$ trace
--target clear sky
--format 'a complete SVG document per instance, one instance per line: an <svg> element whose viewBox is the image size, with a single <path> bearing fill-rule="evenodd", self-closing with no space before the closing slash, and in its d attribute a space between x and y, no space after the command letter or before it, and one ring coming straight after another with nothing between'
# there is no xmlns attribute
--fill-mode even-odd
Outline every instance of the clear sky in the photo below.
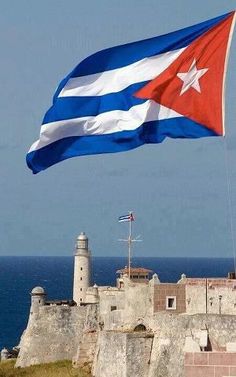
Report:
<svg viewBox="0 0 236 377"><path fill-rule="evenodd" d="M11 0L1 1L0 22L0 74L1 92L0 111L1 117L0 158L0 255L72 255L76 236L81 231L85 231L91 239L90 244L94 255L126 256L125 246L116 241L127 233L127 224L118 224L117 217L133 209L136 219L134 226L135 235L141 234L143 241L135 247L135 256L205 256L232 257L232 247L223 138L208 138L196 140L167 140L161 144L143 146L135 150L123 153L73 158L56 165L35 176L25 165L25 155L31 144L37 139L42 118L51 103L53 94L59 81L82 59L100 49L162 34L188 26L225 13L236 8L236 0L159 0L86 0L44 0L38 1ZM228 68L226 98L226 121L228 166L231 185L233 231L236 231L236 40L234 34Z"/></svg>

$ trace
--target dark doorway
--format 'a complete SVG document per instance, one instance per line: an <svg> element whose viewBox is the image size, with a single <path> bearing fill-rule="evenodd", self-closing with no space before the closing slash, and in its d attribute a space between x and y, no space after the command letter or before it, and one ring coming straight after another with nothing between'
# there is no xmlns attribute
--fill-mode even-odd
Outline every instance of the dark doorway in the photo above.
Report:
<svg viewBox="0 0 236 377"><path fill-rule="evenodd" d="M134 328L135 333L136 332L141 332L146 331L146 327L142 324L140 324L138 325Z"/></svg>

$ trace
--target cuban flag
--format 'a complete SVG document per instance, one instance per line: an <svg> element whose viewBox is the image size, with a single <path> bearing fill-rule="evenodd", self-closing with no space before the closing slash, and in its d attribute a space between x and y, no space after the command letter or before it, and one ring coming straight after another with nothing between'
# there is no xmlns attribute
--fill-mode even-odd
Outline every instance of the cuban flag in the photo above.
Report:
<svg viewBox="0 0 236 377"><path fill-rule="evenodd" d="M228 51L236 12L232 12L184 29L160 36L103 50L92 55L81 62L60 84L53 98L53 104L44 117L39 138L32 146L27 155L27 163L33 173L37 173L63 160L76 156L126 151L150 143L161 143L166 137L175 138L197 138L211 136L221 136L225 134L224 119L224 84Z"/></svg>
<svg viewBox="0 0 236 377"><path fill-rule="evenodd" d="M124 215L119 217L118 221L121 222L127 222L134 221L134 218L133 213L129 213L128 215Z"/></svg>

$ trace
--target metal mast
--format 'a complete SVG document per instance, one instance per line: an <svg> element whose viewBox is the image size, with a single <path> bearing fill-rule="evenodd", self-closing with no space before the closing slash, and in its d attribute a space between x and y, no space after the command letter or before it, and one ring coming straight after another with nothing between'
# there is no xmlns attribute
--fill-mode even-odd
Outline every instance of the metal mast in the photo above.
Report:
<svg viewBox="0 0 236 377"><path fill-rule="evenodd" d="M135 238L132 238L132 222L134 221L133 216L133 215L132 211L129 211L129 219L127 220L129 223L129 231L128 238L126 239L119 239L119 241L127 242L128 246L128 275L130 279L131 273L131 261L132 243L135 242L141 242L140 235Z"/></svg>

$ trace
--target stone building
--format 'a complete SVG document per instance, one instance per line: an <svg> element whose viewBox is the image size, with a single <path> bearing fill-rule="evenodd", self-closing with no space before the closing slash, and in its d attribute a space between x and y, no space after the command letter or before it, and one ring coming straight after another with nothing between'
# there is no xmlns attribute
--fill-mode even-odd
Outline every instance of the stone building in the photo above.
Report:
<svg viewBox="0 0 236 377"><path fill-rule="evenodd" d="M116 287L91 285L90 253L87 236L82 232L77 239L74 268L73 300L61 301L47 301L45 289L37 287L31 291L31 307L28 325L21 338L19 355L16 366L22 366L70 358L75 366L90 365L93 377L213 377L236 376L236 280L231 275L227 278L189 278L183 274L177 283L163 283L159 280L158 275L150 270L139 267L129 269L125 268L117 271L118 275Z"/></svg>
<svg viewBox="0 0 236 377"><path fill-rule="evenodd" d="M34 288L33 288L31 292L31 302L30 315L34 315L38 313L40 307L45 305L45 302L46 294L43 288L38 286Z"/></svg>
<svg viewBox="0 0 236 377"><path fill-rule="evenodd" d="M88 238L83 231L77 238L75 254L74 263L74 273L73 296L73 300L78 304L79 304L85 301L86 291L90 287L91 283L91 253L88 247Z"/></svg>

